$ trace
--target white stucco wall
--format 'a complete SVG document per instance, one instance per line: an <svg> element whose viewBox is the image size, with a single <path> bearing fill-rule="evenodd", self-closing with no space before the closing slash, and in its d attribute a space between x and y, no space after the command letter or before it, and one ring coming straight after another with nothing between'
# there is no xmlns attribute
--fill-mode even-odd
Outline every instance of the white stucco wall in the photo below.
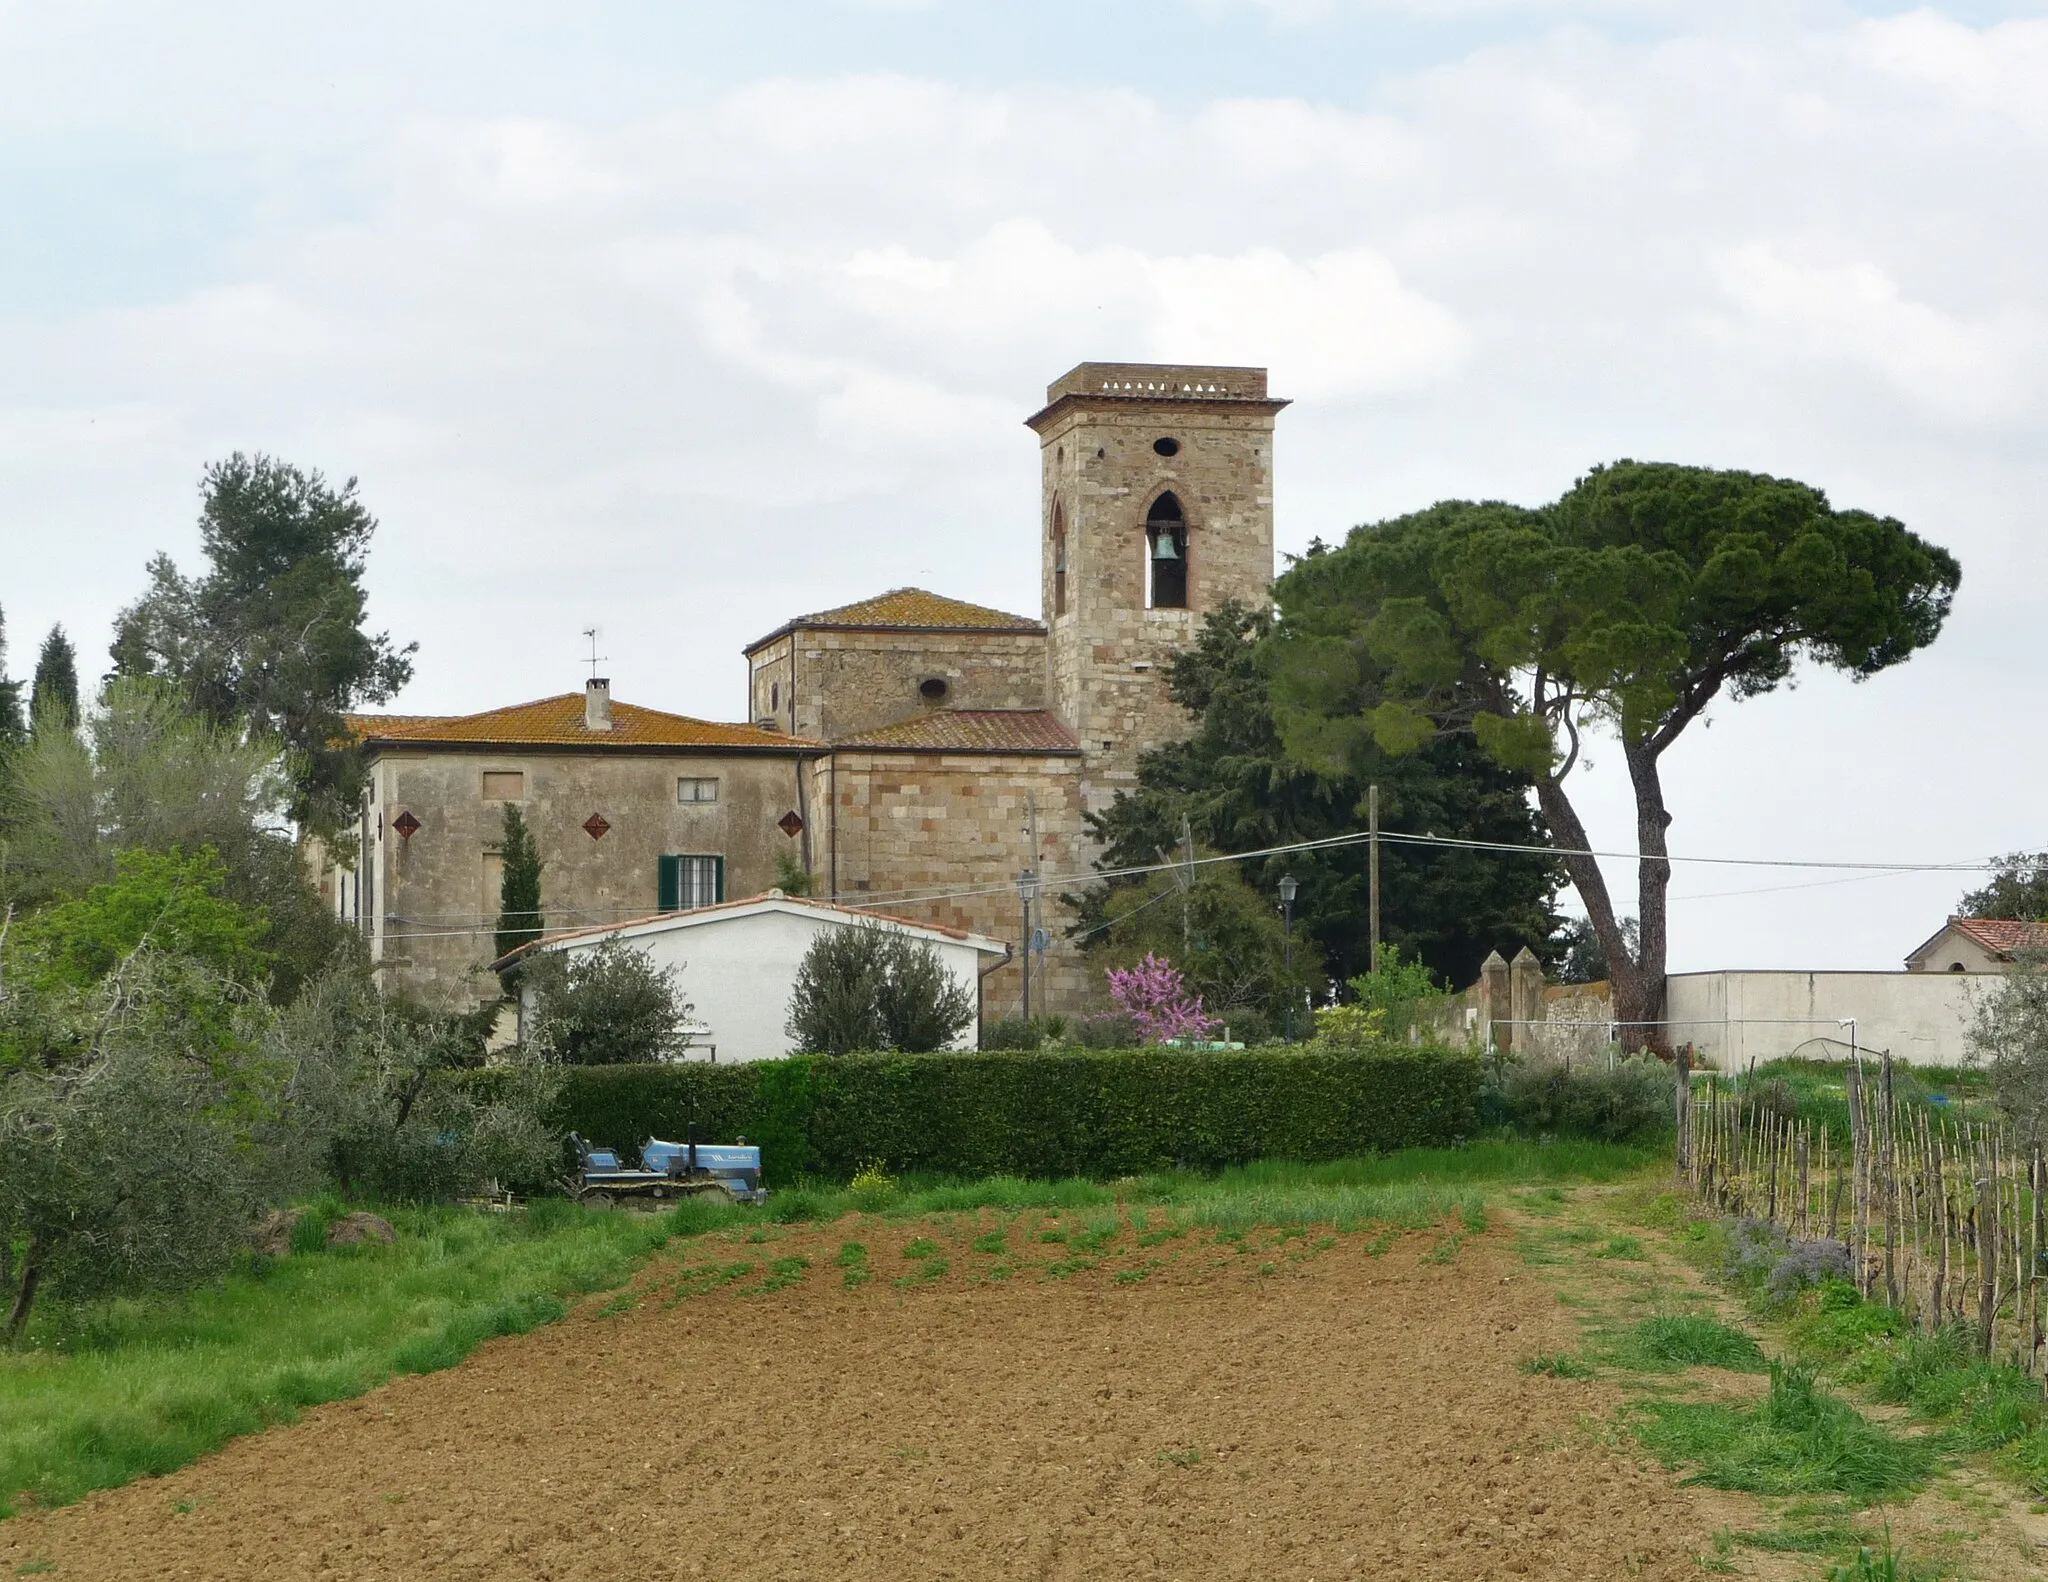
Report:
<svg viewBox="0 0 2048 1582"><path fill-rule="evenodd" d="M2000 987L2000 973L1726 971L1672 975L1667 981L1667 1010L1674 1042L1689 1042L1715 1066L1725 1070L1798 1052L1834 1058L1846 1052L1850 1033L1840 1020L1855 1017L1857 1042L1867 1051L1887 1050L1897 1059L1924 1065L1959 1065L1967 1053L1966 1036L1978 1000Z"/></svg>
<svg viewBox="0 0 2048 1582"><path fill-rule="evenodd" d="M707 909L623 927L617 933L624 943L647 954L658 966L675 968L682 993L692 1006L691 1020L704 1030L693 1038L687 1059L726 1062L776 1058L791 1052L784 1025L799 965L814 939L827 929L863 926L853 913L771 900ZM902 929L932 944L947 972L971 995L978 995L978 968L1005 955L1001 945L973 935L962 941L928 929ZM578 936L543 947L572 955L595 949L609 933ZM973 1049L978 1029L970 1024L953 1047Z"/></svg>

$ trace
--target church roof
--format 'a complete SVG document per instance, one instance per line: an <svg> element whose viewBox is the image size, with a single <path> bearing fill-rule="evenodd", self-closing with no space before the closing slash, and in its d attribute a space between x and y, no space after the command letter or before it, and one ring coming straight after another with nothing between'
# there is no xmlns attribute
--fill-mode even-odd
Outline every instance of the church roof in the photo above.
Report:
<svg viewBox="0 0 2048 1582"><path fill-rule="evenodd" d="M617 701L610 703L612 730L595 732L585 726L585 697L579 691L465 716L349 715L344 717L356 739L372 745L415 743L460 747L510 746L573 746L596 749L696 748L782 750L820 746L807 739L755 726L710 722Z"/></svg>
<svg viewBox="0 0 2048 1582"><path fill-rule="evenodd" d="M795 618L742 650L749 654L793 630L819 628L882 631L996 632L1040 633L1046 629L1040 621L913 588L898 588L862 601Z"/></svg>
<svg viewBox="0 0 2048 1582"><path fill-rule="evenodd" d="M974 753L1072 754L1080 752L1078 740L1052 712L1041 710L956 710L935 710L834 742L835 748L872 749L898 751Z"/></svg>

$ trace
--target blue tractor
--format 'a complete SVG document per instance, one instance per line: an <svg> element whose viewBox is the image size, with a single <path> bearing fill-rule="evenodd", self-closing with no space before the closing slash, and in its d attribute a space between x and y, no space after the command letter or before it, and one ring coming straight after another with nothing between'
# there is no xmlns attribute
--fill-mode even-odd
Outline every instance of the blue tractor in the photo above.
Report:
<svg viewBox="0 0 2048 1582"><path fill-rule="evenodd" d="M731 1145L698 1144L694 1139L679 1143L650 1138L642 1148L638 1166L626 1166L616 1151L594 1146L572 1132L569 1139L578 1154L578 1171L563 1183L575 1200L604 1207L626 1197L659 1200L708 1195L739 1203L765 1202L767 1191L761 1185L761 1149L743 1139Z"/></svg>

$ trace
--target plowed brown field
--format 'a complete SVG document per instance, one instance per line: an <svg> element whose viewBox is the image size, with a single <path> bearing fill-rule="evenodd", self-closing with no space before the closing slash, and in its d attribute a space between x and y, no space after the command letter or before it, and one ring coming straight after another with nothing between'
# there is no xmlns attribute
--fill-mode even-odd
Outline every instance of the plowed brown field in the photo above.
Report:
<svg viewBox="0 0 2048 1582"><path fill-rule="evenodd" d="M1535 1351L1576 1347L1579 1330L1499 1231L1466 1238L1447 1261L1428 1261L1441 1232L1377 1244L1350 1235L1317 1252L1304 1240L1248 1255L1198 1237L1139 1284L1021 1267L1007 1283L978 1283L959 1228L951 1273L908 1290L893 1285L915 1227L869 1221L795 1233L763 1249L696 1244L686 1258L810 1255L803 1282L759 1295L733 1285L674 1302L675 1261L645 1271L633 1311L605 1313L599 1300L560 1326L488 1346L459 1369L410 1380L237 1443L190 1469L0 1525L0 1572L48 1559L57 1578L605 1579L1153 1578L1691 1578L1712 1534L1708 1513L1667 1475L1605 1445L1583 1419L1620 1399L1611 1386L1522 1375L1516 1364ZM831 1255L856 1234L871 1247L877 1279L848 1291Z"/></svg>

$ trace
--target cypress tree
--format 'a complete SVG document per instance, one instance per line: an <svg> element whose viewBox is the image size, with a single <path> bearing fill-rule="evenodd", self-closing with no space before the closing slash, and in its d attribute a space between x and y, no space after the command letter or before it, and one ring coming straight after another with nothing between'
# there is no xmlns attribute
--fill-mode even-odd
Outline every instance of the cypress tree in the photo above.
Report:
<svg viewBox="0 0 2048 1582"><path fill-rule="evenodd" d="M543 865L536 844L517 804L506 802L503 807L503 833L500 911L496 927L496 954L500 957L541 936L544 924L541 912L541 873Z"/></svg>
<svg viewBox="0 0 2048 1582"><path fill-rule="evenodd" d="M60 623L52 629L43 643L33 679L29 722L32 730L48 713L62 721L64 728L75 727L79 717L79 688L74 647Z"/></svg>
<svg viewBox="0 0 2048 1582"><path fill-rule="evenodd" d="M26 735L21 708L21 682L7 679L5 672L6 645L4 611L0 611L0 749L22 741Z"/></svg>

